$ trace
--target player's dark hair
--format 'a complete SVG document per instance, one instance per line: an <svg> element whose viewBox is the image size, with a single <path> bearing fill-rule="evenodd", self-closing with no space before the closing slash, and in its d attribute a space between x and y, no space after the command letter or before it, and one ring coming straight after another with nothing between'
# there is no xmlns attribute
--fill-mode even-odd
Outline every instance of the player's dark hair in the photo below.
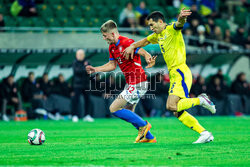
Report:
<svg viewBox="0 0 250 167"><path fill-rule="evenodd" d="M34 75L34 72L30 72L29 71L28 76L33 75Z"/></svg>
<svg viewBox="0 0 250 167"><path fill-rule="evenodd" d="M132 4L133 6L133 2L132 1L128 1L126 4L126 8L128 5L128 4Z"/></svg>
<svg viewBox="0 0 250 167"><path fill-rule="evenodd" d="M102 30L100 31L106 33L111 31L115 29L117 29L117 25L113 20L109 20L102 25L100 30Z"/></svg>
<svg viewBox="0 0 250 167"><path fill-rule="evenodd" d="M10 74L10 76L9 74L7 78L13 77L14 79L14 75L12 74Z"/></svg>
<svg viewBox="0 0 250 167"><path fill-rule="evenodd" d="M165 18L162 12L158 11L155 11L151 13L147 16L146 20L147 19L148 20L152 19L153 21L158 22L159 19L162 19L160 20L165 21Z"/></svg>

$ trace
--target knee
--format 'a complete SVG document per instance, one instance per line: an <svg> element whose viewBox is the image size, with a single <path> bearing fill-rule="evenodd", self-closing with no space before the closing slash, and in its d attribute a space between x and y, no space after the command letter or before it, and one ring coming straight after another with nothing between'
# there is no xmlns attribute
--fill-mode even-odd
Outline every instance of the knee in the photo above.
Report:
<svg viewBox="0 0 250 167"><path fill-rule="evenodd" d="M166 105L167 110L174 112L178 111L177 110L177 105L174 103L167 103L167 107Z"/></svg>
<svg viewBox="0 0 250 167"><path fill-rule="evenodd" d="M134 106L132 104L128 104L128 105L124 107L124 108L133 112L134 112Z"/></svg>
<svg viewBox="0 0 250 167"><path fill-rule="evenodd" d="M109 107L110 112L113 113L123 108L118 108L114 105L110 104L112 105Z"/></svg>
<svg viewBox="0 0 250 167"><path fill-rule="evenodd" d="M173 115L178 118L179 116L178 112L173 112Z"/></svg>
<svg viewBox="0 0 250 167"><path fill-rule="evenodd" d="M115 109L113 105L110 105L109 110L112 114L113 113L115 112Z"/></svg>
<svg viewBox="0 0 250 167"><path fill-rule="evenodd" d="M181 112L173 112L174 116L178 118L185 112L183 111L179 111Z"/></svg>

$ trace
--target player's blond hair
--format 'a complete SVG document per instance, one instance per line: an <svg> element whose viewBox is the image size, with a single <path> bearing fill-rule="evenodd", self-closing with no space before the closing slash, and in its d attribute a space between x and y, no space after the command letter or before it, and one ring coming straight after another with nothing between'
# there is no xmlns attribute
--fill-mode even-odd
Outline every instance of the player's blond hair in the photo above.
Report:
<svg viewBox="0 0 250 167"><path fill-rule="evenodd" d="M107 21L102 25L100 29L102 31L100 32L107 33L114 32L118 32L117 28L117 24L112 20L109 20Z"/></svg>

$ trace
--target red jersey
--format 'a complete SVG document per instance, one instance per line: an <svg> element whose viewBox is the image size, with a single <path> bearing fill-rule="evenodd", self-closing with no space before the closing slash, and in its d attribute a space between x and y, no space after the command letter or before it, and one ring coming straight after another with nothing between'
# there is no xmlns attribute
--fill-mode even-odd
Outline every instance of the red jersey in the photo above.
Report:
<svg viewBox="0 0 250 167"><path fill-rule="evenodd" d="M122 53L124 50L126 48L131 45L134 41L134 40L123 36L119 36L118 41L116 44L111 44L109 47L109 53L110 55L109 60L115 60L118 64L121 70L125 76L126 82L127 84L132 85L137 84L141 82L143 82L147 80L147 77L143 68L142 68L140 56L141 55L137 54L137 53L140 48L135 49L135 51L133 59L126 60Z"/></svg>

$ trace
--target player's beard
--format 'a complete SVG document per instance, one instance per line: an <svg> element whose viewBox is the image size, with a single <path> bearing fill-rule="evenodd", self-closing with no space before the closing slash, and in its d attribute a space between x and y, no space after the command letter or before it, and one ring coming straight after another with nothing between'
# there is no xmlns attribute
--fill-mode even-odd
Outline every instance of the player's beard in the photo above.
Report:
<svg viewBox="0 0 250 167"><path fill-rule="evenodd" d="M161 33L159 31L155 30L153 31L157 34Z"/></svg>
<svg viewBox="0 0 250 167"><path fill-rule="evenodd" d="M110 44L112 42L110 40L106 39L107 44Z"/></svg>
<svg viewBox="0 0 250 167"><path fill-rule="evenodd" d="M155 29L151 31L155 32L154 33L158 34L156 29Z"/></svg>
<svg viewBox="0 0 250 167"><path fill-rule="evenodd" d="M109 45L115 43L111 40L106 40L106 41Z"/></svg>

